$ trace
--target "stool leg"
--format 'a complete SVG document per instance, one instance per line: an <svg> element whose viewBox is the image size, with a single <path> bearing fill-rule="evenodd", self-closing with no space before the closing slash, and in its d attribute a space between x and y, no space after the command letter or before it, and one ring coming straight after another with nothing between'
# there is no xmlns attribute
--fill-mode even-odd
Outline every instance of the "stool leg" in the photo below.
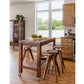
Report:
<svg viewBox="0 0 84 84"><path fill-rule="evenodd" d="M45 79L45 78L47 71L50 59L50 56L48 56L47 60L47 64L43 75L43 79Z"/></svg>
<svg viewBox="0 0 84 84"><path fill-rule="evenodd" d="M62 52L59 53L61 53L61 57L60 55L62 62L64 69L65 67L64 62L62 56Z"/></svg>
<svg viewBox="0 0 84 84"><path fill-rule="evenodd" d="M57 82L57 73L56 68L55 59L56 59L54 55L53 58L53 62L54 68L56 79L56 84Z"/></svg>
<svg viewBox="0 0 84 84"><path fill-rule="evenodd" d="M62 73L64 73L63 66L61 54L61 52L59 52L60 62L61 60L61 65Z"/></svg>
<svg viewBox="0 0 84 84"><path fill-rule="evenodd" d="M30 63L30 61L29 50L27 50L27 56L26 63Z"/></svg>
<svg viewBox="0 0 84 84"><path fill-rule="evenodd" d="M31 55L32 60L34 60L33 53L32 55L32 51L29 47L28 49Z"/></svg>
<svg viewBox="0 0 84 84"><path fill-rule="evenodd" d="M50 65L51 63L52 57L50 55L49 65L48 69L49 67L50 69ZM49 73L49 69L48 70L48 75Z"/></svg>
<svg viewBox="0 0 84 84"><path fill-rule="evenodd" d="M23 57L23 61L24 60L27 50L26 48L24 51Z"/></svg>
<svg viewBox="0 0 84 84"><path fill-rule="evenodd" d="M57 58L57 53L55 59L55 64L59 75L60 77L59 65L58 67Z"/></svg>
<svg viewBox="0 0 84 84"><path fill-rule="evenodd" d="M62 51L61 54L62 63L65 69L65 65L62 57Z"/></svg>

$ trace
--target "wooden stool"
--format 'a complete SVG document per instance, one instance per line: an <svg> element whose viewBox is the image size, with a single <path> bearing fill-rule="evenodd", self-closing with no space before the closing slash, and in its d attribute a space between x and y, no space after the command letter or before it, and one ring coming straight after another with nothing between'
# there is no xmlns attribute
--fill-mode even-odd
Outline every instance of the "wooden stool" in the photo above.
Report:
<svg viewBox="0 0 84 84"><path fill-rule="evenodd" d="M65 68L64 62L62 56L62 54L61 49L64 48L64 47L60 45L57 45L53 47L56 48L57 52L58 51L59 58L60 57L61 63L62 73L64 73L63 66ZM60 54L61 54L61 55L60 55Z"/></svg>
<svg viewBox="0 0 84 84"><path fill-rule="evenodd" d="M51 60L53 61L53 65L55 73L56 79L56 83L57 81L57 71L58 71L59 76L60 74L60 73L57 61L57 55L58 51L54 50L48 50L46 51L50 54L49 55L47 59L47 64L43 75L43 79L45 79L46 74L49 66L50 66ZM55 69L57 68L57 70Z"/></svg>
<svg viewBox="0 0 84 84"><path fill-rule="evenodd" d="M32 60L34 60L33 54L32 53L31 46L24 46L24 50L23 59L24 60L26 53L29 52L31 56Z"/></svg>

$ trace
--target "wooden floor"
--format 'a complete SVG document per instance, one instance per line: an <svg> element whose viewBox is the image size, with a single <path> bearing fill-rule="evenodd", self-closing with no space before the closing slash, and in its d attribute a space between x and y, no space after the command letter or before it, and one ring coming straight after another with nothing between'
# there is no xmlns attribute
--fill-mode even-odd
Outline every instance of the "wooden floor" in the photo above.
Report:
<svg viewBox="0 0 84 84"><path fill-rule="evenodd" d="M50 71L50 74L47 74L45 80L42 79L42 76L39 82L36 81L36 71L29 70L27 69L23 69L23 72L21 77L18 77L18 62L19 58L18 60L19 55L19 51L15 49L10 49L10 84L55 84L55 76L53 72L54 71ZM70 84L75 84L75 63L71 61L64 61L65 63L66 69L65 67L64 74L61 73L61 76L57 76L59 77L56 79L58 79L58 83L57 84ZM43 73L45 65L46 64L42 65L42 70L41 73L42 71L42 75L43 77ZM60 61L59 61L59 65L60 65ZM58 59L59 60L59 57Z"/></svg>

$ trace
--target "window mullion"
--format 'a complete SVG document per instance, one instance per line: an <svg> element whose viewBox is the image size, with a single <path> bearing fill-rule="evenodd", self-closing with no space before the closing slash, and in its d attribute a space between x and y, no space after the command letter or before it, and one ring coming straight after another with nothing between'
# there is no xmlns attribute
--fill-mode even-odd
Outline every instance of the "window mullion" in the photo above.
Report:
<svg viewBox="0 0 84 84"><path fill-rule="evenodd" d="M38 27L37 29L38 25L38 21L37 20L38 16L37 12L38 14L37 8L37 4L35 4L36 13L35 14L36 18L35 22L36 20L35 28L36 26L35 30L35 34L37 34L37 33Z"/></svg>
<svg viewBox="0 0 84 84"><path fill-rule="evenodd" d="M52 9L52 11L62 11L64 9Z"/></svg>
<svg viewBox="0 0 84 84"><path fill-rule="evenodd" d="M38 10L40 11L36 11L39 12L48 12L50 10Z"/></svg>

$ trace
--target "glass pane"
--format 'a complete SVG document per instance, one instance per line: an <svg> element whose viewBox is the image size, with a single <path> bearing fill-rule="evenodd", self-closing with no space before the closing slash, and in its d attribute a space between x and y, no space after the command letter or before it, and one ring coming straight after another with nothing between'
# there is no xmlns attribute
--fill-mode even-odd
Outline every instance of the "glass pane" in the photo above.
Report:
<svg viewBox="0 0 84 84"><path fill-rule="evenodd" d="M37 33L38 35L42 35L42 37L48 37L49 35L48 20L49 18L49 13L47 12L39 12L37 16L38 16L37 21L38 27L37 25L38 30L37 28Z"/></svg>
<svg viewBox="0 0 84 84"><path fill-rule="evenodd" d="M38 3L37 8L37 10L48 10L49 8L49 3Z"/></svg>
<svg viewBox="0 0 84 84"><path fill-rule="evenodd" d="M63 19L63 15L62 11L55 11L57 12L52 12L52 37L59 37L57 38L62 37L64 36L64 32Z"/></svg>
<svg viewBox="0 0 84 84"><path fill-rule="evenodd" d="M52 9L62 9L63 8L64 0L60 0L58 1L54 1L51 3L52 7Z"/></svg>
<svg viewBox="0 0 84 84"><path fill-rule="evenodd" d="M10 42L13 42L13 21L10 21Z"/></svg>
<svg viewBox="0 0 84 84"><path fill-rule="evenodd" d="M20 30L21 34L20 32L20 40L24 40L25 38L25 27L24 29L25 25L25 22L23 21L21 21L21 25Z"/></svg>
<svg viewBox="0 0 84 84"><path fill-rule="evenodd" d="M52 19L54 19L58 21L63 20L63 11L55 11L57 12L52 12Z"/></svg>
<svg viewBox="0 0 84 84"><path fill-rule="evenodd" d="M15 21L14 24L14 42L17 43L18 43L18 21Z"/></svg>

